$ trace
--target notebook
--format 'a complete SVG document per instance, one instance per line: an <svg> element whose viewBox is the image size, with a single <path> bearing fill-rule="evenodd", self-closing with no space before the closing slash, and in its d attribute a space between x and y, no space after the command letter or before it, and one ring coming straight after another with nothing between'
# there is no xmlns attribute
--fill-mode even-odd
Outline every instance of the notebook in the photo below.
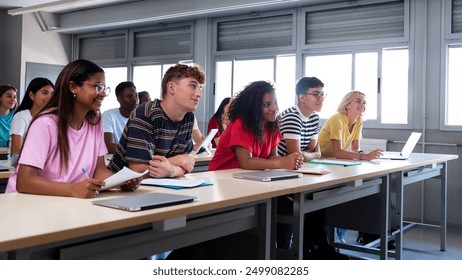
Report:
<svg viewBox="0 0 462 280"><path fill-rule="evenodd" d="M108 199L93 201L92 203L95 205L104 206L132 212L151 209L175 205L197 201L198 201L198 198L193 196L173 194L163 193L150 193L140 195L128 196L117 198Z"/></svg>
<svg viewBox="0 0 462 280"><path fill-rule="evenodd" d="M380 158L381 159L389 159L400 160L404 160L408 159L415 147L419 139L420 139L421 133L413 132L412 132L403 148L401 152L395 152L385 151Z"/></svg>
<svg viewBox="0 0 462 280"><path fill-rule="evenodd" d="M298 178L304 177L302 173L297 173L285 171L254 171L252 172L246 172L236 173L232 174L233 178L250 180L266 182L273 181Z"/></svg>
<svg viewBox="0 0 462 280"><path fill-rule="evenodd" d="M210 144L213 139L215 135L218 131L218 129L211 129L201 144L198 149L197 154L200 154L207 150L208 145Z"/></svg>

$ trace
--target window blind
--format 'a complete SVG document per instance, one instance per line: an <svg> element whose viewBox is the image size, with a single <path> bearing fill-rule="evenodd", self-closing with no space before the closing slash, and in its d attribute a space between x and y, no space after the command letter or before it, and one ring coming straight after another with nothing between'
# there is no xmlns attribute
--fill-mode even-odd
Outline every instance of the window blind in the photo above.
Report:
<svg viewBox="0 0 462 280"><path fill-rule="evenodd" d="M293 14L287 14L285 15L281 15L240 20L235 20L217 23L217 51L223 51L249 49L253 49L279 47L291 47L293 44Z"/></svg>
<svg viewBox="0 0 462 280"><path fill-rule="evenodd" d="M193 51L192 48L192 25L183 26L135 32L134 35L135 39L134 46L134 57L160 56L161 55L191 55Z"/></svg>
<svg viewBox="0 0 462 280"><path fill-rule="evenodd" d="M305 44L315 44L339 42L390 38L403 37L405 25L404 20L405 15L404 6L404 1L396 1L391 2L350 7L316 11L310 11L306 12L305 32Z"/></svg>
<svg viewBox="0 0 462 280"><path fill-rule="evenodd" d="M462 31L462 0L453 0L452 2L452 6L451 29L451 33L461 33Z"/></svg>
<svg viewBox="0 0 462 280"><path fill-rule="evenodd" d="M126 58L126 36L124 32L123 34L109 35L105 36L85 37L79 38L79 58L90 60L117 59Z"/></svg>

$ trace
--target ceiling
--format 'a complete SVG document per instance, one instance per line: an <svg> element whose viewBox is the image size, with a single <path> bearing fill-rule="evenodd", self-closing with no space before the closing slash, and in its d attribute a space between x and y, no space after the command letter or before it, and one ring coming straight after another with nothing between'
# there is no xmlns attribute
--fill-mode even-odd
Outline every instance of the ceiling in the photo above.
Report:
<svg viewBox="0 0 462 280"><path fill-rule="evenodd" d="M155 23L161 23L210 17L224 16L243 13L252 14L265 11L323 4L344 3L356 4L356 1L334 0L63 0L59 1L41 0L0 0L0 9L7 10L10 15L21 15L33 13L43 32L56 32L71 33L99 31L130 26L137 26Z"/></svg>

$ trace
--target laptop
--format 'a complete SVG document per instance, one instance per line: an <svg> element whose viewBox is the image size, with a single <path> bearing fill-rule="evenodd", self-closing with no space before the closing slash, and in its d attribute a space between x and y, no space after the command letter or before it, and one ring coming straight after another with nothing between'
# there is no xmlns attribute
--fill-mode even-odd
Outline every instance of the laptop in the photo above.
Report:
<svg viewBox="0 0 462 280"><path fill-rule="evenodd" d="M401 152L393 152L387 151L383 152L383 155L379 158L382 159L404 160L408 159L415 147L417 143L421 136L421 133L413 132L412 132L403 148Z"/></svg>
<svg viewBox="0 0 462 280"><path fill-rule="evenodd" d="M297 173L285 171L273 171L270 170L266 171L260 171L246 172L236 173L232 174L233 178L250 180L257 181L265 182L281 180L299 178L303 177L303 173Z"/></svg>
<svg viewBox="0 0 462 280"><path fill-rule="evenodd" d="M169 206L198 201L198 198L193 196L172 194L164 193L151 193L147 194L137 195L95 201L91 202L95 205L109 207L132 212L145 210Z"/></svg>
<svg viewBox="0 0 462 280"><path fill-rule="evenodd" d="M209 145L214 138L214 137L218 131L218 129L211 129L207 135L202 142L198 149L197 154L200 154L207 150L208 145Z"/></svg>

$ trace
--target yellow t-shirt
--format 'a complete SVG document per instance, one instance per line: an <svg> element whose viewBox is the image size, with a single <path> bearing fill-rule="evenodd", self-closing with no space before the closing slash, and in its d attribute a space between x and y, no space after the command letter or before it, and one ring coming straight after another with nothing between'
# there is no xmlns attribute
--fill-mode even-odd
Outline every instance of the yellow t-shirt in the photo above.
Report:
<svg viewBox="0 0 462 280"><path fill-rule="evenodd" d="M348 150L351 146L352 142L355 140L359 141L362 137L361 130L362 132L363 120L359 117L354 125L351 134L348 129L348 119L346 115L341 113L337 113L329 118L321 130L318 137L318 141L320 146L321 152L321 157L325 158L334 156L332 147L331 140L341 140L341 145L343 150Z"/></svg>

